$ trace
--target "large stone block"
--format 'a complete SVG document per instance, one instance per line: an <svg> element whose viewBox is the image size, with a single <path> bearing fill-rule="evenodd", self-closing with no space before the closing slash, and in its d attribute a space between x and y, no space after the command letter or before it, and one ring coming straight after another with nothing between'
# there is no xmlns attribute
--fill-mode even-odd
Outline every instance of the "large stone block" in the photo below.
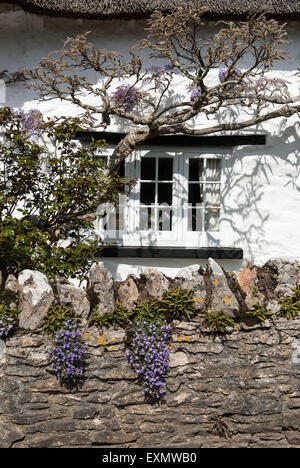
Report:
<svg viewBox="0 0 300 468"><path fill-rule="evenodd" d="M57 278L56 283L57 293L59 301L62 306L68 306L72 308L74 313L76 317L80 318L82 324L87 324L88 319L90 312L90 305L87 294L82 288L78 288L73 285L67 280L63 278Z"/></svg>
<svg viewBox="0 0 300 468"><path fill-rule="evenodd" d="M41 272L30 270L24 270L18 275L19 291L19 299L20 297L19 307L21 311L19 315L19 325L21 328L33 330L37 329L41 327L47 315L48 310L54 301L54 294L51 286L46 276Z"/></svg>
<svg viewBox="0 0 300 468"><path fill-rule="evenodd" d="M182 288L192 291L194 295L195 302L195 306L196 310L205 310L206 306L205 302L207 293L206 292L206 287L204 277L199 273L199 269L200 269L199 265L192 265L187 267L186 267L179 270L175 278L175 281L180 284Z"/></svg>
<svg viewBox="0 0 300 468"><path fill-rule="evenodd" d="M230 288L227 281L226 276L221 267L211 258L208 258L208 267L207 269L211 285L212 294L211 297L210 310L223 310L224 314L232 318L240 315L240 307L238 302L234 294Z"/></svg>
<svg viewBox="0 0 300 468"><path fill-rule="evenodd" d="M114 284L112 276L110 272L100 264L96 263L91 266L90 276L87 287L88 295L89 295L92 306L95 304L97 312L101 314L112 311L115 307L114 288Z"/></svg>

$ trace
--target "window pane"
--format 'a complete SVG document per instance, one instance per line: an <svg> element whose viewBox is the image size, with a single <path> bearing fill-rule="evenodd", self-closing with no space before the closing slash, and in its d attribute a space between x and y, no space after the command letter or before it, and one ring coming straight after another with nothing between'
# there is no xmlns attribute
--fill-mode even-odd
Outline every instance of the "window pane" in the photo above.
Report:
<svg viewBox="0 0 300 468"><path fill-rule="evenodd" d="M158 203L160 204L164 203L170 205L172 205L172 184L166 183L159 183L158 186Z"/></svg>
<svg viewBox="0 0 300 468"><path fill-rule="evenodd" d="M140 200L141 204L150 205L154 203L155 203L155 183L141 183L140 186Z"/></svg>
<svg viewBox="0 0 300 468"><path fill-rule="evenodd" d="M161 231L171 231L172 229L172 217L173 213L171 209L169 208L167 208L157 209L158 213L158 230Z"/></svg>
<svg viewBox="0 0 300 468"><path fill-rule="evenodd" d="M139 230L147 230L154 229L154 216L155 210L154 208L146 207L141 207L140 210L139 226Z"/></svg>
<svg viewBox="0 0 300 468"><path fill-rule="evenodd" d="M190 158L189 161L189 181L196 181L203 180L203 178L204 160L200 159Z"/></svg>
<svg viewBox="0 0 300 468"><path fill-rule="evenodd" d="M221 159L207 159L206 170L206 180L209 181L220 181L221 175Z"/></svg>
<svg viewBox="0 0 300 468"><path fill-rule="evenodd" d="M220 184L213 184L209 183L211 184L206 184L206 206L207 208L211 208L220 207Z"/></svg>
<svg viewBox="0 0 300 468"><path fill-rule="evenodd" d="M220 211L219 209L216 209L212 210L207 210L205 214L205 230L208 231L219 231Z"/></svg>
<svg viewBox="0 0 300 468"><path fill-rule="evenodd" d="M203 185L201 184L189 184L188 201L189 204L193 204L194 205L197 203L203 203Z"/></svg>
<svg viewBox="0 0 300 468"><path fill-rule="evenodd" d="M172 180L173 178L173 158L159 158L158 163L159 163L158 170L158 180Z"/></svg>
<svg viewBox="0 0 300 468"><path fill-rule="evenodd" d="M203 208L198 206L196 207L189 206L188 209L188 231L202 231L203 229Z"/></svg>
<svg viewBox="0 0 300 468"><path fill-rule="evenodd" d="M155 180L155 167L156 159L154 158L142 158L141 161L141 179L144 180Z"/></svg>

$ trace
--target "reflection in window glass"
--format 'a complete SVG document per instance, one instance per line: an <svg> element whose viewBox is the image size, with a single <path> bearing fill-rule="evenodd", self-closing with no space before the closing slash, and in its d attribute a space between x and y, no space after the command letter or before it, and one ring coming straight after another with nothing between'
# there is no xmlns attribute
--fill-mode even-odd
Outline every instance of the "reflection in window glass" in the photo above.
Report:
<svg viewBox="0 0 300 468"><path fill-rule="evenodd" d="M220 209L220 190L221 168L221 159L206 158L202 159L190 158L189 163L188 203L188 231L219 231Z"/></svg>
<svg viewBox="0 0 300 468"><path fill-rule="evenodd" d="M158 211L158 230L161 231L171 231L172 229L172 221L173 211L169 208L164 208L160 209L160 208L156 211Z"/></svg>

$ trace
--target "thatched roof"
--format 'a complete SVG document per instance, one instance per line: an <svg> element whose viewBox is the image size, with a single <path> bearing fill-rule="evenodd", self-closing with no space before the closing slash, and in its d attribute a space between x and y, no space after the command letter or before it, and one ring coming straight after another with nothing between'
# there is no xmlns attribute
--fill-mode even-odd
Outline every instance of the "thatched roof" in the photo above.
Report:
<svg viewBox="0 0 300 468"><path fill-rule="evenodd" d="M81 18L97 18L130 17L147 16L157 9L164 11L171 11L177 6L182 4L184 0L1 0L0 3L8 3L22 7L25 11L58 16L67 16ZM300 0L185 0L196 6L206 6L208 9L208 14L212 16L242 16L256 12L263 12L273 16L296 17L300 18Z"/></svg>

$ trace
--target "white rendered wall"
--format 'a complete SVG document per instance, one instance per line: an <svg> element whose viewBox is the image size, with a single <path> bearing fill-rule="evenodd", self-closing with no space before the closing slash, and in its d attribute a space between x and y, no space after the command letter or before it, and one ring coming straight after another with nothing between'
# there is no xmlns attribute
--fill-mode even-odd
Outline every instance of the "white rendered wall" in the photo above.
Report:
<svg viewBox="0 0 300 468"><path fill-rule="evenodd" d="M226 261L220 262L226 269L236 271L246 260L261 264L271 257L280 256L300 259L300 167L299 146L300 126L299 116L288 119L277 119L253 129L249 132L268 134L266 146L247 146L234 148L231 157L223 160L223 176L220 232L206 234L205 246L235 247L244 248L244 261ZM66 37L90 31L89 41L100 47L124 53L144 35L145 21L94 21L48 18L24 13L20 11L0 14L0 70L5 69L12 73L21 68L28 68L36 66L41 58L50 52L59 49ZM123 279L129 272L138 273L146 266L156 266L170 276L174 276L179 268L195 263L195 260L173 259L120 259L104 259L104 265L108 267L117 279ZM50 101L38 104L32 91L25 88L21 81L6 86L6 105L28 109L38 106L44 115L68 115L77 113L72 107L56 101ZM300 65L300 23L294 22L288 25L289 38L292 42L286 46L291 58L285 63L279 62L275 65L274 76L286 78L290 82L289 86L293 95L299 96L300 82L295 74ZM91 74L87 77L96 84L98 80L97 74ZM213 32L213 24L209 24L208 30ZM119 129L113 125L108 131ZM205 266L206 260L198 263ZM216 120L223 118L218 114ZM184 84L178 82L178 88Z"/></svg>

